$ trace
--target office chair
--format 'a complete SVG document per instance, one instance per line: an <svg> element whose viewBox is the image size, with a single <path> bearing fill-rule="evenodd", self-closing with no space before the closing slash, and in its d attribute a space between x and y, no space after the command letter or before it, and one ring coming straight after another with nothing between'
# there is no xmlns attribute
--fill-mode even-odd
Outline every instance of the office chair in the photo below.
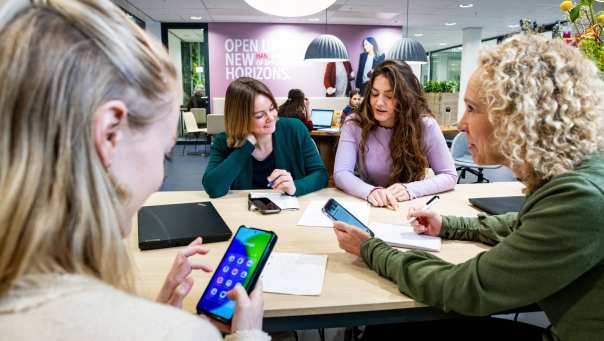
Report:
<svg viewBox="0 0 604 341"><path fill-rule="evenodd" d="M452 141L451 150L457 172L461 171L457 184L463 178L465 179L466 172L473 174L477 177L476 183L489 182L489 179L485 178L483 172L484 169L496 169L501 167L501 165L477 165L473 160L468 148L467 138L465 133L459 132Z"/></svg>
<svg viewBox="0 0 604 341"><path fill-rule="evenodd" d="M185 130L184 132L186 136L193 134L199 134L203 133L207 135L207 128L198 128L196 120L192 112L183 112L182 115ZM197 149L198 139L196 139L195 146L195 152L188 154L190 155L203 155L207 156L207 153L200 153L202 154L197 153ZM183 147L183 155L184 155L186 144Z"/></svg>

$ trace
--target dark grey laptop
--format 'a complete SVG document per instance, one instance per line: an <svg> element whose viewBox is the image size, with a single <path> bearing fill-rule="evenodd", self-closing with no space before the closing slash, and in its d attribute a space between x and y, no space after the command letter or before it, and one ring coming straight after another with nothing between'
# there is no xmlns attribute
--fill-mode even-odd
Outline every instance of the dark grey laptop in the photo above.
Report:
<svg viewBox="0 0 604 341"><path fill-rule="evenodd" d="M232 233L211 202L198 202L192 203L152 206L143 207L138 214L138 227L139 249L144 250L187 245L199 236L203 238L204 243L218 242L230 239Z"/></svg>
<svg viewBox="0 0 604 341"><path fill-rule="evenodd" d="M472 205L480 209L485 212L493 215L502 214L510 212L518 212L524 203L525 197L523 196L510 196L508 197L500 197L478 198L470 198L469 201Z"/></svg>
<svg viewBox="0 0 604 341"><path fill-rule="evenodd" d="M323 129L330 128L333 120L334 110L328 109L311 109L311 120L313 124L314 129L317 130Z"/></svg>

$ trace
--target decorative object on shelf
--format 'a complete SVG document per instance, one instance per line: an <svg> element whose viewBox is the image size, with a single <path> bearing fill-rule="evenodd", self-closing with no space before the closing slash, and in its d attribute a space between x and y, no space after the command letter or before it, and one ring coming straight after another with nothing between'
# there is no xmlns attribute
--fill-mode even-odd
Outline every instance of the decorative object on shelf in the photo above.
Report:
<svg viewBox="0 0 604 341"><path fill-rule="evenodd" d="M562 38L570 44L578 47L584 55L594 61L601 72L604 76L604 44L602 31L604 24L604 11L595 12L593 6L594 0L581 0L576 4L571 1L563 1L560 5L560 9L568 14L568 18L575 30L574 38L570 32L563 32Z"/></svg>
<svg viewBox="0 0 604 341"><path fill-rule="evenodd" d="M271 15L283 17L301 17L310 15L321 12L336 2L333 0L306 0L302 1L284 0L243 0L249 5L257 10Z"/></svg>
<svg viewBox="0 0 604 341"><path fill-rule="evenodd" d="M406 20L402 28L403 37L396 42L394 44L387 54L387 59L392 59L401 60L410 63L416 63L423 64L427 63L427 58L425 50L421 43L418 40L408 37L409 15L409 4L410 0L407 0L406 13Z"/></svg>
<svg viewBox="0 0 604 341"><path fill-rule="evenodd" d="M424 85L424 89L426 101L430 110L441 127L450 127L456 124L458 111L459 82L455 81L429 81Z"/></svg>
<svg viewBox="0 0 604 341"><path fill-rule="evenodd" d="M348 54L344 43L337 37L335 35L327 34L327 10L325 10L325 15L324 34L321 35L313 39L306 50L304 59L319 62L336 62L349 60Z"/></svg>

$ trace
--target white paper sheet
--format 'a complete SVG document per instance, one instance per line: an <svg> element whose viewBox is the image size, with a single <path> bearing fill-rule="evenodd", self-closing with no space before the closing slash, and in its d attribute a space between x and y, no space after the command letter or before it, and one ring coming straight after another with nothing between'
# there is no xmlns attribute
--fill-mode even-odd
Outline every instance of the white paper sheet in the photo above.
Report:
<svg viewBox="0 0 604 341"><path fill-rule="evenodd" d="M251 198L268 198L283 210L296 210L300 208L299 202L297 198L292 196L276 192L251 192L250 195Z"/></svg>
<svg viewBox="0 0 604 341"><path fill-rule="evenodd" d="M392 246L399 247L432 251L440 251L441 245L441 238L432 236L423 235L419 235L414 232L410 224L398 225L379 223L370 223L369 227L374 233L376 238L382 239L383 241Z"/></svg>
<svg viewBox="0 0 604 341"><path fill-rule="evenodd" d="M273 252L270 257L264 269L261 277L263 282L263 291L266 292L296 295L320 295L322 290L327 260L327 255L312 255L293 253L287 253Z"/></svg>
<svg viewBox="0 0 604 341"><path fill-rule="evenodd" d="M302 226L325 227L333 227L333 221L326 216L322 211L322 207L324 206L328 199L325 200L321 200L313 201L308 205L299 221L298 221L297 225ZM369 219L369 205L363 202L347 201L342 201L338 200L338 202L362 222L367 226Z"/></svg>

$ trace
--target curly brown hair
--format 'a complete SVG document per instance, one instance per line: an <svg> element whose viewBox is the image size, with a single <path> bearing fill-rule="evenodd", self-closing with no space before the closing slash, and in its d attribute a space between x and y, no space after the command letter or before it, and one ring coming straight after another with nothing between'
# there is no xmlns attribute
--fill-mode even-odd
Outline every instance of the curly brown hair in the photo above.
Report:
<svg viewBox="0 0 604 341"><path fill-rule="evenodd" d="M395 120L392 137L389 144L390 154L392 161L390 173L389 184L401 182L405 183L424 179L425 171L429 164L422 147L422 141L423 131L421 117L431 115L420 83L407 63L395 60L387 60L379 65L373 72L368 84L364 100L361 105L360 112L352 117L351 121L357 124L362 130L359 147L360 153L360 165L359 170L361 177L366 178L364 167L366 152L366 144L368 136L373 129L379 126L373 114L373 109L369 100L375 79L379 76L387 77L393 89L394 97L397 101L395 112Z"/></svg>

